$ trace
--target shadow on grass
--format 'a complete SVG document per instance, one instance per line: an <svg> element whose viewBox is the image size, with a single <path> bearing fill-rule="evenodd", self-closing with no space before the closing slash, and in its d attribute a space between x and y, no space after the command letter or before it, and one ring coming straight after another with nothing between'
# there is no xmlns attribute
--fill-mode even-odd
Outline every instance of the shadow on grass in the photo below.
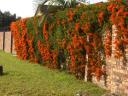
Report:
<svg viewBox="0 0 128 96"><path fill-rule="evenodd" d="M4 76L9 75L9 72L2 72L4 73L0 76Z"/></svg>

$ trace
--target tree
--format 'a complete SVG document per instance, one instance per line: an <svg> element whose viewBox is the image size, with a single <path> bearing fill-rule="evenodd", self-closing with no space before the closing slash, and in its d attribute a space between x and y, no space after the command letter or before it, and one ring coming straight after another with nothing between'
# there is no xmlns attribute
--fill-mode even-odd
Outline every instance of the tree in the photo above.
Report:
<svg viewBox="0 0 128 96"><path fill-rule="evenodd" d="M56 10L59 10L63 8L64 10L64 8L68 8L73 7L71 8L76 7L77 3L76 0L34 0L33 3L34 1L36 5L35 6L39 5L43 6L47 5L48 6L46 11L48 11L44 13L46 14L43 14L41 21L39 23L39 27L40 25L40 24L44 22L47 18L49 15L49 11L52 10L50 9L55 10L52 8L49 7L56 6L62 6L62 8L55 9ZM55 12L56 12L57 11L55 11Z"/></svg>
<svg viewBox="0 0 128 96"><path fill-rule="evenodd" d="M36 10L38 6L41 5L42 6L47 5L51 6L50 5L56 6L54 5L59 6L63 6L63 8L76 7L77 3L78 5L77 0L33 0L35 8Z"/></svg>
<svg viewBox="0 0 128 96"><path fill-rule="evenodd" d="M9 27L11 23L12 22L17 20L16 15L17 14L13 14L13 16L9 11L5 11L5 12L0 11L0 30L9 30Z"/></svg>

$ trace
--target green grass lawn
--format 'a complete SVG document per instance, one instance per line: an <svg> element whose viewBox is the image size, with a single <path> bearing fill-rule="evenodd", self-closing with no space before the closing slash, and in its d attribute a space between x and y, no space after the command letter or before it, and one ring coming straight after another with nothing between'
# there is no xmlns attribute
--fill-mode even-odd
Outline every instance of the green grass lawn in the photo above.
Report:
<svg viewBox="0 0 128 96"><path fill-rule="evenodd" d="M19 60L15 57L10 54L5 53L1 51L0 52L0 64L3 65L4 69L4 75L2 76L0 76L0 96L76 96L75 94L80 91L85 92L87 92L92 95L89 96L100 96L106 91L102 89L93 84L85 82L78 80L73 76L66 73L67 72L62 72L55 70L51 70L45 67L41 66L37 64L33 64L28 62L29 61L23 61Z"/></svg>

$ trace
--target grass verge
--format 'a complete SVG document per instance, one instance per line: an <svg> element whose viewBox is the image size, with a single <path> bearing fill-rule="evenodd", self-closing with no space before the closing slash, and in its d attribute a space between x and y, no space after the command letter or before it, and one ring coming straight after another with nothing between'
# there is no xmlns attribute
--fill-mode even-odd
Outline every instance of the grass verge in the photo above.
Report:
<svg viewBox="0 0 128 96"><path fill-rule="evenodd" d="M55 70L51 70L38 64L28 63L30 62L26 61L19 60L15 57L10 54L5 53L1 51L0 52L0 64L3 65L4 69L4 75L2 76L0 76L0 96L76 96L75 94L80 91L89 93L90 95L91 96L100 96L106 91L102 89L91 83L78 80L73 76L64 72L62 72Z"/></svg>

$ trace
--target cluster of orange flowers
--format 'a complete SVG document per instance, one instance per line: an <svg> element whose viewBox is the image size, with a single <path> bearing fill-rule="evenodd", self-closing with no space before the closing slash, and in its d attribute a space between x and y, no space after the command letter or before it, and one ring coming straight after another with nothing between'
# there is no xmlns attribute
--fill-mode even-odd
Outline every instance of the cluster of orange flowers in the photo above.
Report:
<svg viewBox="0 0 128 96"><path fill-rule="evenodd" d="M38 48L42 58L43 62L45 62L50 63L51 59L51 54L50 53L49 46L44 44L39 40L38 41ZM50 62L47 62L48 61Z"/></svg>
<svg viewBox="0 0 128 96"><path fill-rule="evenodd" d="M27 41L27 34L26 36L27 32L26 21L28 19L24 19L20 21L15 22L17 23L12 23L11 28L12 33L13 31L13 35L15 39L15 48L17 52L18 57L24 60L26 60L28 58L28 54Z"/></svg>
<svg viewBox="0 0 128 96"><path fill-rule="evenodd" d="M31 62L39 63L38 62L38 61L36 57L35 56L33 44L34 40L34 38L31 34L30 37L32 39L28 39L27 41L29 48L28 47L29 58Z"/></svg>
<svg viewBox="0 0 128 96"><path fill-rule="evenodd" d="M125 47L128 43L128 27L127 23L128 11L128 7L126 5L122 5L122 0L117 0L117 1L116 3L114 2L109 5L111 6L108 6L108 11L112 12L111 13L110 19L112 23L116 26L117 29L114 34L115 34L116 37L115 38L114 47L115 45L115 51L114 53L116 58L118 58L122 57L125 52L124 53ZM116 4L117 2L119 4Z"/></svg>
<svg viewBox="0 0 128 96"><path fill-rule="evenodd" d="M104 19L104 12L100 12L98 18L99 25L102 26Z"/></svg>
<svg viewBox="0 0 128 96"><path fill-rule="evenodd" d="M105 43L105 47L104 45L105 49L105 53L107 58L111 56L112 48L111 50L112 44L112 38L111 33L109 28L107 31L106 29L106 34Z"/></svg>
<svg viewBox="0 0 128 96"><path fill-rule="evenodd" d="M43 28L43 34L45 38L46 41L48 41L48 36L47 27L47 23L44 23Z"/></svg>
<svg viewBox="0 0 128 96"><path fill-rule="evenodd" d="M70 10L67 14L67 15L69 18L68 17L68 22L74 21L73 20L73 18L75 14L71 8Z"/></svg>

